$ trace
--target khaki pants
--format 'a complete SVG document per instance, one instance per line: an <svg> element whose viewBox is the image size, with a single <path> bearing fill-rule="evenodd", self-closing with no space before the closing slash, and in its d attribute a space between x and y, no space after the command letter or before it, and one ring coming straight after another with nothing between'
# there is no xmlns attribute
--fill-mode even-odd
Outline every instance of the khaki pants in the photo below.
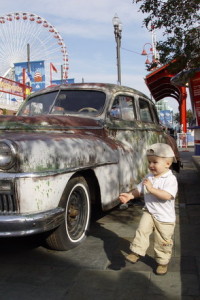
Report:
<svg viewBox="0 0 200 300"><path fill-rule="evenodd" d="M131 251L144 257L149 246L149 240L150 236L154 231L154 249L156 262L163 265L168 264L172 254L173 241L172 238L174 231L175 223L167 223L161 222L157 220L148 212L144 211L138 227L136 231L135 236L130 246Z"/></svg>

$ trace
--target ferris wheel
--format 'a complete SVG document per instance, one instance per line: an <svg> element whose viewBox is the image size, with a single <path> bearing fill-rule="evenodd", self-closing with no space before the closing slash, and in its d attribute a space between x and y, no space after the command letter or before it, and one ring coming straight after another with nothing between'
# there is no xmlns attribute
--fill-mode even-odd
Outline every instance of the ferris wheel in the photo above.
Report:
<svg viewBox="0 0 200 300"><path fill-rule="evenodd" d="M53 25L43 18L35 14L26 12L17 12L15 13L10 13L0 17L0 76L12 79L14 64L27 61L27 49L29 49L29 56L30 61L44 61L45 69L45 80L48 86L50 82L50 67L52 64L58 72L53 75L59 79L66 81L68 77L68 55L66 46L62 37Z"/></svg>

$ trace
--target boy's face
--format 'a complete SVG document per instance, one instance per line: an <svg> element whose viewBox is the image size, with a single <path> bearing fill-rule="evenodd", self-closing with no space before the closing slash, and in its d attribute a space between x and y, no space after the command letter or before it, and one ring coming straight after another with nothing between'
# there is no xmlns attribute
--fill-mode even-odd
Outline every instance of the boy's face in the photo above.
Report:
<svg viewBox="0 0 200 300"><path fill-rule="evenodd" d="M147 156L148 161L149 165L149 169L151 173L155 176L159 176L165 173L169 170L171 163L170 158L164 158L156 156Z"/></svg>

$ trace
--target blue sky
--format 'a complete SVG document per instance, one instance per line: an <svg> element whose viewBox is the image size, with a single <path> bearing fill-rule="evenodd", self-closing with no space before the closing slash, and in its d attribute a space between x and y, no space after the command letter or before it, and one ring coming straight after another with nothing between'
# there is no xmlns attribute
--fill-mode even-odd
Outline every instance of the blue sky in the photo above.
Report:
<svg viewBox="0 0 200 300"><path fill-rule="evenodd" d="M8 0L0 2L0 15L3 16L6 14L16 12L29 12L37 15L45 19L57 29L64 40L69 56L69 78L74 78L76 82L81 82L83 78L85 82L102 82L117 83L116 48L112 19L116 13L122 22L121 59L122 85L126 85L137 89L150 96L150 93L144 81L144 77L148 74L145 68L145 62L146 58L140 54L143 50L143 46L147 43L151 43L151 34L145 27L141 27L144 16L141 12L138 12L138 7L129 0L56 0L58 1L42 0L27 1L21 0ZM170 99L170 105L177 111L177 104L174 99ZM156 33L158 40L162 38L161 33ZM146 44L146 50L149 51L149 46Z"/></svg>

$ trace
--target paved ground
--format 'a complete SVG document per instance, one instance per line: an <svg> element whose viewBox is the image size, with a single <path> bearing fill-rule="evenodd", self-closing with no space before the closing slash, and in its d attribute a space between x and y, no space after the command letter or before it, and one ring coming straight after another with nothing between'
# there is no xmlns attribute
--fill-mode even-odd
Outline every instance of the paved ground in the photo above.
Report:
<svg viewBox="0 0 200 300"><path fill-rule="evenodd" d="M52 300L92 300L96 299L105 300L122 300L181 299L185 300L194 299L200 299L199 281L200 265L200 175L192 160L193 151L181 151L184 167L178 176L179 186L179 195L176 202L177 224L175 232L173 256L169 268L168 274L164 276L154 275L155 265L152 248L148 250L147 256L134 265L124 261L124 254L129 253L129 243L132 239L140 218L142 205L138 202L123 211L115 209L92 225L91 232L84 244L77 248L66 252L50 251L31 241L21 245L18 240L14 241L6 241L0 240L0 300L30 300L34 299L41 300L45 299Z"/></svg>

